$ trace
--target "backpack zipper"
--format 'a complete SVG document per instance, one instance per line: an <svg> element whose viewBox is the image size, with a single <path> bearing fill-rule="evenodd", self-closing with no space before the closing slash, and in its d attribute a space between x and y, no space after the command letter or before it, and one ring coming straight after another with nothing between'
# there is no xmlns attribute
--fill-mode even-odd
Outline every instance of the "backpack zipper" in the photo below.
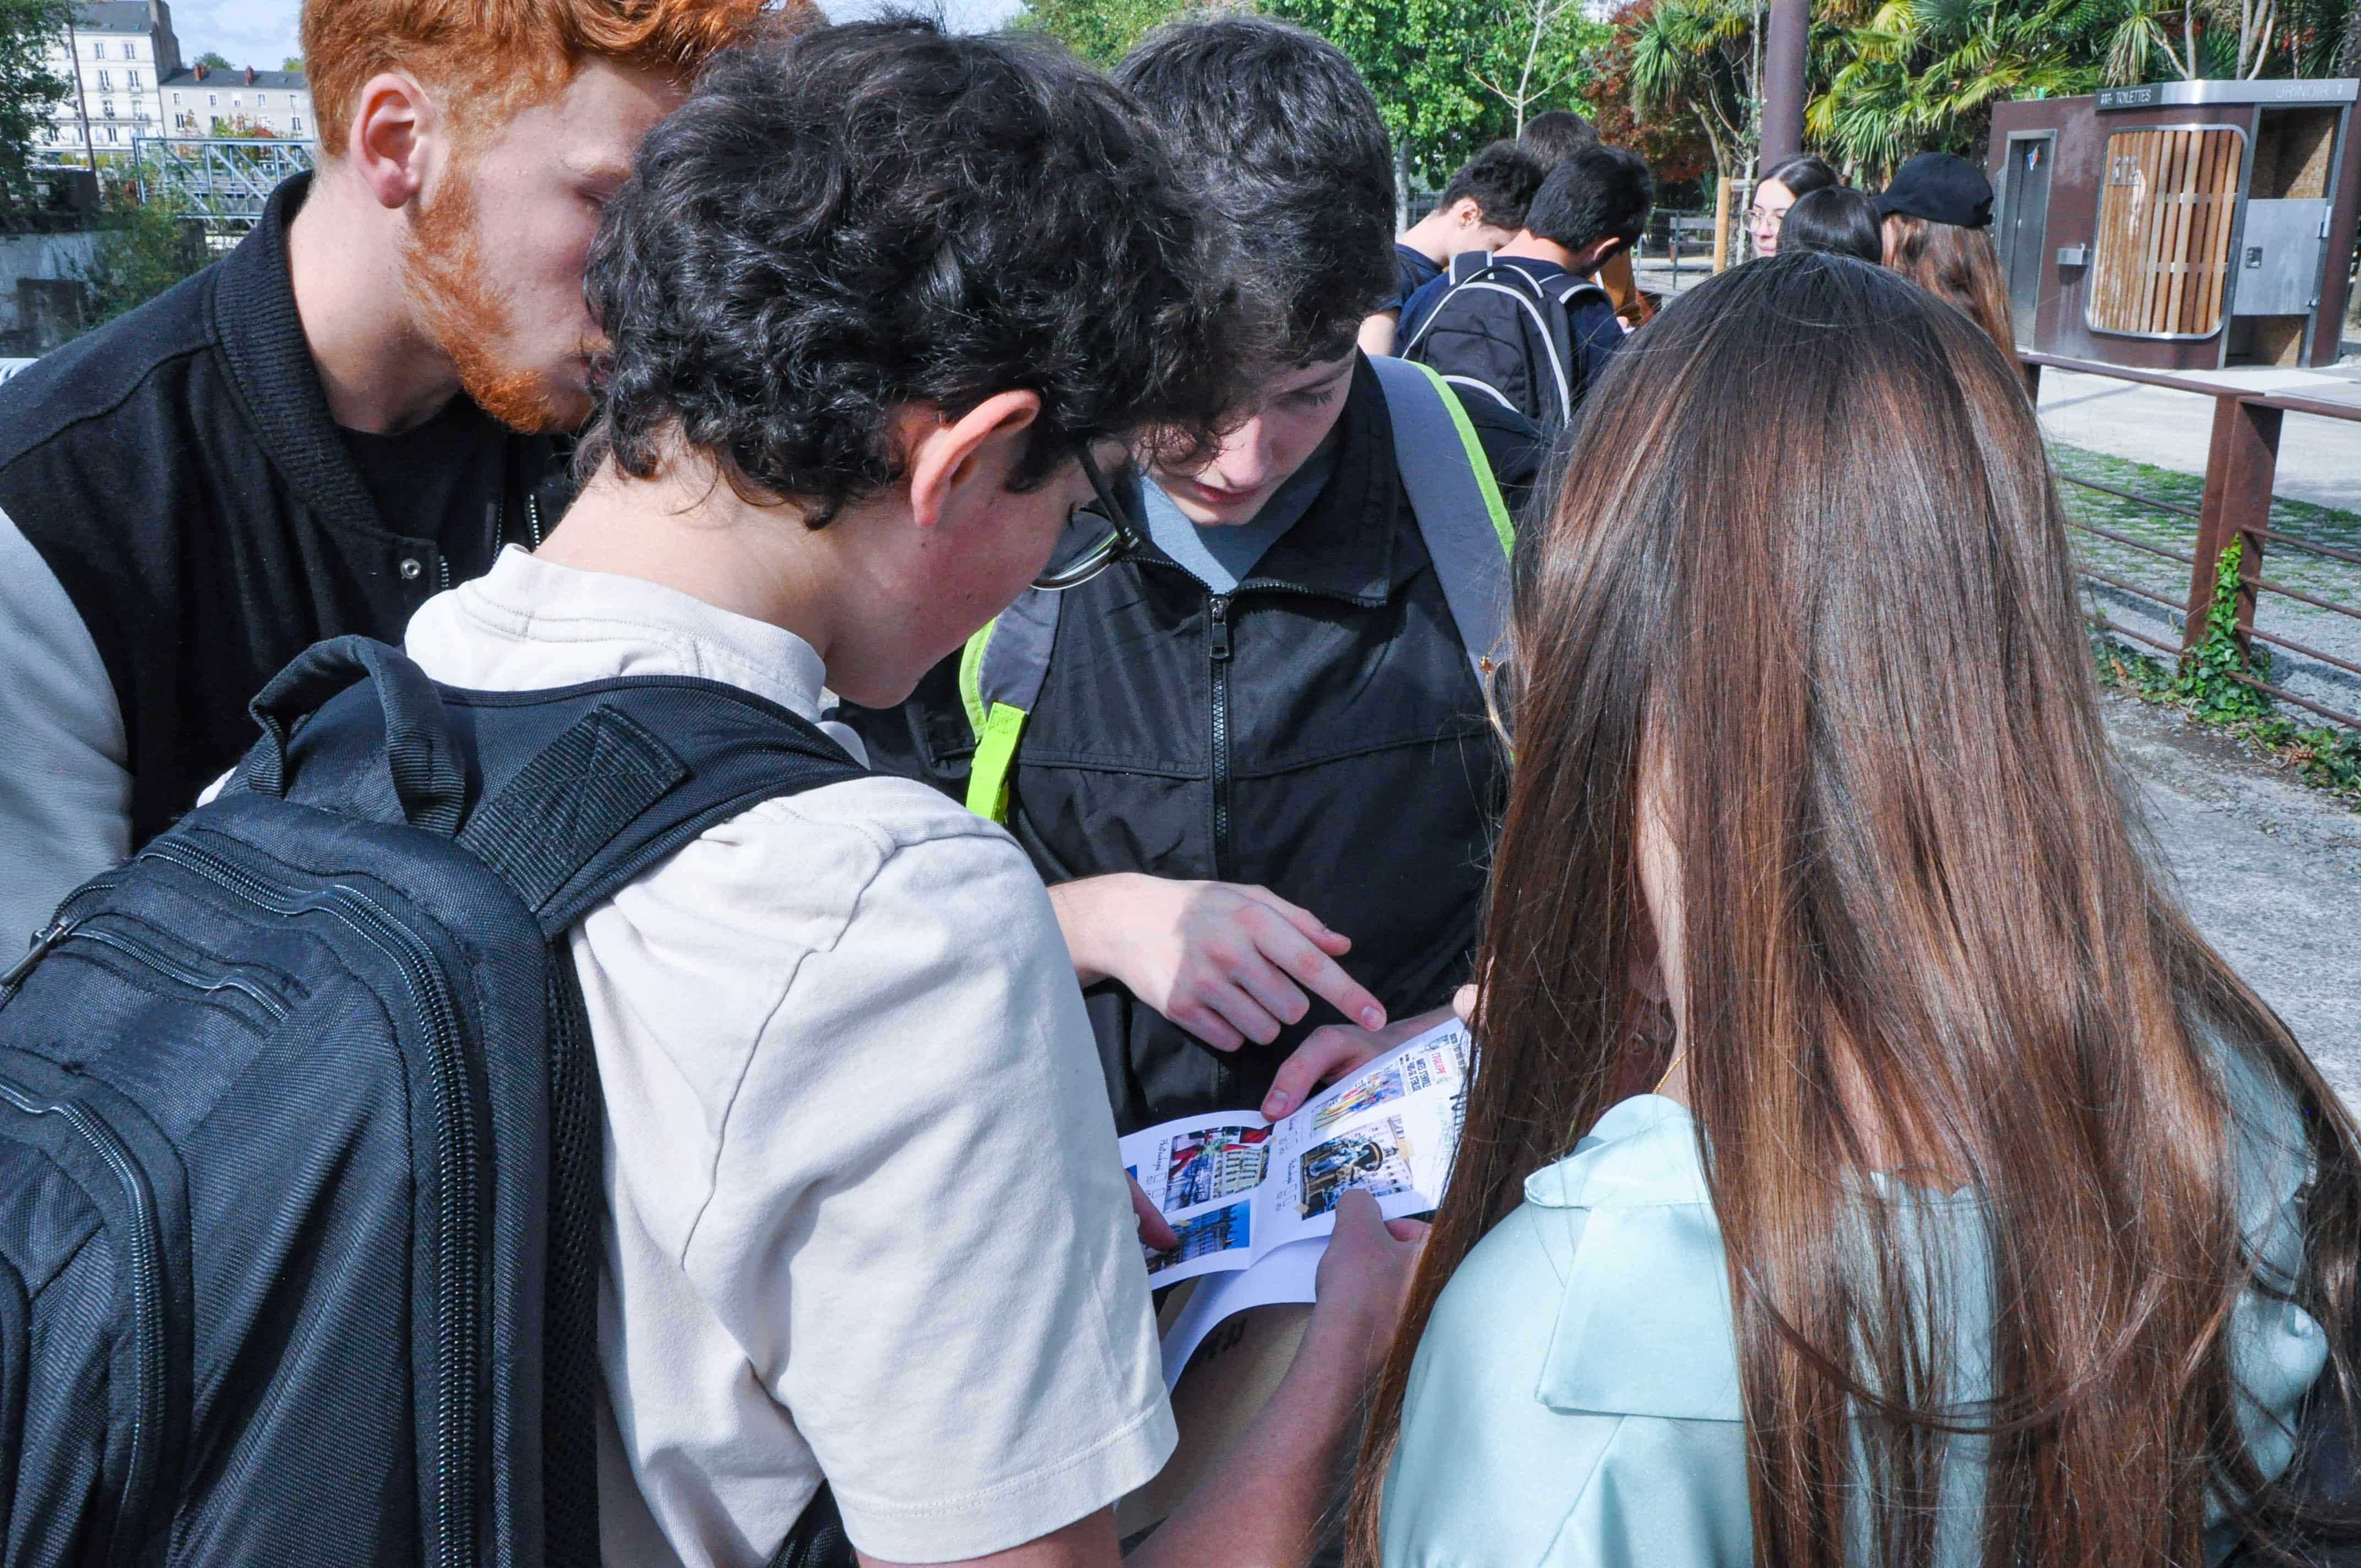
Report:
<svg viewBox="0 0 2361 1568"><path fill-rule="evenodd" d="M106 947L211 1000L225 992L244 996L264 1012L273 1023L284 1021L291 1008L279 992L258 982L247 967L217 962L199 954L192 959L171 954L134 928L144 924L128 916L100 914L75 922L62 938Z"/></svg>
<svg viewBox="0 0 2361 1568"><path fill-rule="evenodd" d="M57 1115L97 1157L121 1184L131 1210L131 1278L137 1374L136 1407L116 1526L117 1557L126 1527L144 1520L153 1486L154 1440L163 1420L164 1354L162 1237L152 1195L130 1148L99 1115L79 1102L43 1097L5 1078L0 1078L0 1099L27 1116Z"/></svg>
<svg viewBox="0 0 2361 1568"><path fill-rule="evenodd" d="M1209 600L1209 653L1211 667L1210 760L1213 808L1213 856L1216 880L1233 881L1230 867L1230 669L1233 649L1228 616L1232 602L1230 596L1215 595Z"/></svg>
<svg viewBox="0 0 2361 1568"><path fill-rule="evenodd" d="M340 921L395 962L429 1036L432 1090L437 1102L439 1225L436 1265L436 1360L440 1401L434 1416L435 1531L433 1562L439 1568L471 1568L476 1557L478 1376L482 1357L478 1332L480 1274L478 1212L480 1170L476 1128L478 1106L463 1059L456 1009L433 952L360 890L340 883L320 893L271 883L181 839L165 839L151 844L138 858L164 861L214 884L262 910L283 917L317 911Z"/></svg>

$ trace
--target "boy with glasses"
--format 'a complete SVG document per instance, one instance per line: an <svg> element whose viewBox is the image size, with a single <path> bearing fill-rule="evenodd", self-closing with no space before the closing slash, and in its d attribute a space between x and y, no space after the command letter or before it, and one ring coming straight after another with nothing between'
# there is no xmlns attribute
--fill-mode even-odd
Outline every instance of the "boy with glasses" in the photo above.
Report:
<svg viewBox="0 0 2361 1568"><path fill-rule="evenodd" d="M570 931L606 1115L606 1254L599 1286L601 1544L608 1563L760 1568L827 1486L864 1562L1113 1564L1112 1502L1156 1475L1175 1444L1125 1180L1070 963L1040 882L1003 831L908 781L869 773L760 805L694 839ZM1177 451L1203 442L1234 396L1216 292L1198 259L1201 217L1156 137L1120 90L1038 40L950 37L908 20L810 29L774 50L725 57L648 144L610 207L588 266L588 297L609 332L581 497L538 553L505 552L485 577L432 599L410 625L406 652L438 682L489 692L534 691L627 675L687 675L724 684L814 723L826 688L886 706L1040 573L1071 513L1106 488L1094 477L1147 426ZM1285 1384L1229 1467L1148 1552L1172 1561L1281 1561L1312 1528L1370 1361L1389 1337L1411 1252L1364 1201L1340 1219L1312 1330Z"/></svg>
<svg viewBox="0 0 2361 1568"><path fill-rule="evenodd" d="M1078 523L1060 560L1072 568L1019 600L896 713L851 713L877 756L1005 822L1047 883L1088 1005L1119 1127L1259 1102L1287 1052L1320 1027L1405 1038L1466 979L1503 765L1483 691L1506 598L1510 507L1532 482L1542 455L1534 427L1505 409L1459 406L1425 371L1356 350L1362 319L1394 295L1392 151L1373 98L1341 51L1307 32L1257 16L1222 16L1168 26L1142 43L1116 72L1199 179L1220 222L1227 274L1264 342L1251 389L1212 450L1151 453Z"/></svg>

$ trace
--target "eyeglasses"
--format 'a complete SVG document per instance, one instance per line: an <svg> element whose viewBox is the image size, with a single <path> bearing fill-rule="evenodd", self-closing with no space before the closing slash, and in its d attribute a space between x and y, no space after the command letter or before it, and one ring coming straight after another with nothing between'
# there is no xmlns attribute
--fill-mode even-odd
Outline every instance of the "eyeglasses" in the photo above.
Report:
<svg viewBox="0 0 2361 1568"><path fill-rule="evenodd" d="M1743 220L1750 228L1767 227L1775 232L1783 226L1785 210L1772 211L1755 205L1743 213Z"/></svg>
<svg viewBox="0 0 2361 1568"><path fill-rule="evenodd" d="M1070 521L1046 569L1034 580L1034 587L1047 592L1061 592L1080 586L1143 549L1147 543L1146 524L1133 514L1104 477L1086 446L1078 451L1079 462L1095 494L1096 502L1107 521L1104 527L1090 519L1089 513L1080 512Z"/></svg>

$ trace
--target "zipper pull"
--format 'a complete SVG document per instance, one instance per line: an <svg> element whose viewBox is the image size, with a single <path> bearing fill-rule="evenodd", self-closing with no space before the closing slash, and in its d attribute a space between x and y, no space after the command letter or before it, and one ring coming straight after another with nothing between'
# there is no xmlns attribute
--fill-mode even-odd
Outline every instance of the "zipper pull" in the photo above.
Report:
<svg viewBox="0 0 2361 1568"><path fill-rule="evenodd" d="M77 921L58 921L34 935L29 952L4 973L0 975L0 1000L11 996L55 948L67 938L81 922Z"/></svg>
<svg viewBox="0 0 2361 1568"><path fill-rule="evenodd" d="M1218 596L1211 599L1209 607L1210 619L1209 632L1211 658L1216 662L1228 662L1232 656L1231 630L1227 618L1231 601L1227 597Z"/></svg>

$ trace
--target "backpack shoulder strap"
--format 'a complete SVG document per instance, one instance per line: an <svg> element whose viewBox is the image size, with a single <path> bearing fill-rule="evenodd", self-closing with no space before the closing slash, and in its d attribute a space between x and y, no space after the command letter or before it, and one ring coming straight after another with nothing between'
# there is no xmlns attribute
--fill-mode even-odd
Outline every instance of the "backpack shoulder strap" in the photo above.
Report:
<svg viewBox="0 0 2361 1568"><path fill-rule="evenodd" d="M1576 396L1568 379L1572 336L1565 311L1547 290L1524 269L1507 261L1493 259L1464 279L1455 278L1451 289L1422 319L1418 331L1400 351L1402 357L1417 358L1425 340L1444 315L1448 300L1466 291L1479 291L1510 297L1545 345L1560 423L1570 422ZM1481 382L1472 383L1512 408L1516 404L1498 389Z"/></svg>
<svg viewBox="0 0 2361 1568"><path fill-rule="evenodd" d="M1510 597L1510 562L1515 532L1483 447L1465 411L1439 376L1423 365L1395 359L1371 359L1386 398L1401 478L1464 647L1482 686L1505 652Z"/></svg>
<svg viewBox="0 0 2361 1568"><path fill-rule="evenodd" d="M1452 284L1455 285L1467 280L1490 268L1493 263L1493 253L1488 249L1454 254L1447 269Z"/></svg>
<svg viewBox="0 0 2361 1568"><path fill-rule="evenodd" d="M482 790L456 839L508 880L553 938L705 830L763 802L862 776L868 772L812 723L762 697L722 683L687 677L620 678L557 691L509 694L443 690L445 707L471 711Z"/></svg>
<svg viewBox="0 0 2361 1568"><path fill-rule="evenodd" d="M1005 825L1010 810L1009 779L1025 728L1043 685L1055 641L1062 595L1032 588L972 638L961 654L959 688L978 745L972 762L966 804L972 812Z"/></svg>

